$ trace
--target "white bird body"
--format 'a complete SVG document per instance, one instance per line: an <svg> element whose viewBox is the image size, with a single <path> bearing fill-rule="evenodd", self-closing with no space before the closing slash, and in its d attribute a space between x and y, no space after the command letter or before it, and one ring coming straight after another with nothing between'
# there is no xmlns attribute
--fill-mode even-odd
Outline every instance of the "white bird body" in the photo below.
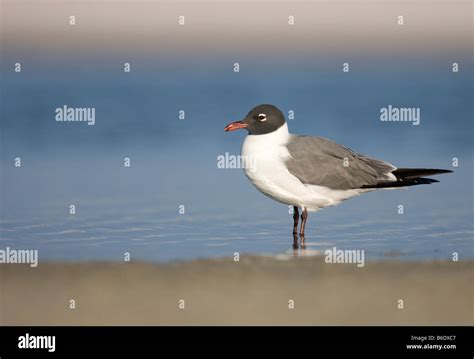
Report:
<svg viewBox="0 0 474 359"><path fill-rule="evenodd" d="M323 186L303 184L300 180L289 172L284 162L291 157L286 145L290 139L290 134L286 123L275 131L267 134L259 135L248 135L243 142L242 151L242 155L247 165L245 168L245 174L256 188L265 195L279 202L286 204L305 208L309 211L316 211L322 208L338 204L344 200L371 190L366 189L334 190Z"/></svg>

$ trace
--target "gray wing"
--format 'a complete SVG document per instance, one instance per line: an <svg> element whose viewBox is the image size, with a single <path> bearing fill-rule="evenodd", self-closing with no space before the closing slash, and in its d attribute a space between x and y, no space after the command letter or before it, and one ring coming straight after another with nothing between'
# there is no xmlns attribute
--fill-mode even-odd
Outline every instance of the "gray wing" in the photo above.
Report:
<svg viewBox="0 0 474 359"><path fill-rule="evenodd" d="M395 179L390 173L397 168L392 165L379 160L373 159L357 153L346 147L338 144L328 139L320 137L302 136L297 136L293 135L287 145L290 156L286 163L290 173L299 179L304 184L324 186L333 189L338 189L343 190L360 188L364 186L373 186L382 182L390 182Z"/></svg>

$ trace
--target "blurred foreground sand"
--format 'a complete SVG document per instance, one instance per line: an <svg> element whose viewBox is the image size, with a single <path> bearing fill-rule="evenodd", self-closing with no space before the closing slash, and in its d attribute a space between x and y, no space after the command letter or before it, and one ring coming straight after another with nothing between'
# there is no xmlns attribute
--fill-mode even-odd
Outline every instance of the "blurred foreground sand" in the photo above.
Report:
<svg viewBox="0 0 474 359"><path fill-rule="evenodd" d="M325 264L323 257L295 258L287 260L259 257L241 257L240 263L230 259L204 260L161 265L142 263L41 263L36 269L25 265L0 264L0 325L171 325L175 324L206 325L228 324L293 325L456 325L474 325L473 302L473 274L474 262L390 262L368 263L362 268L347 264ZM76 299L76 310L69 309L69 299ZM185 310L177 308L179 299L185 299ZM404 300L404 309L397 309L398 299ZM289 300L294 300L294 309L288 309Z"/></svg>

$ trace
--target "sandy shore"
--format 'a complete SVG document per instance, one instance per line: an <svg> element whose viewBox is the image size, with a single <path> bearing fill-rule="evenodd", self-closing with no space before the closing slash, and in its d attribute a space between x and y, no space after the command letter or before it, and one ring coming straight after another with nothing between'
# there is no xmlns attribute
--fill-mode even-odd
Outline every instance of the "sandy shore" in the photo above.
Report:
<svg viewBox="0 0 474 359"><path fill-rule="evenodd" d="M257 257L242 257L238 263L231 259L206 260L160 265L141 263L41 263L36 269L25 265L0 264L0 325L135 325L188 324L193 325L222 324L337 325L473 325L474 262L445 262L407 263L391 262L367 263L362 269L348 264L325 264L322 257L300 258L285 260ZM75 309L69 309L71 299L75 300ZM403 299L403 309L398 309L399 299ZM184 299L184 309L179 308L180 299Z"/></svg>

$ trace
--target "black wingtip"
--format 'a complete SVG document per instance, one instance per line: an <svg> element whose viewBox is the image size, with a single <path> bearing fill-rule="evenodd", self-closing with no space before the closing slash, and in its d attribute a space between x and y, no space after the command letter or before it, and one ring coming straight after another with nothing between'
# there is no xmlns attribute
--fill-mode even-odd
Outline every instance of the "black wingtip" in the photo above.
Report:
<svg viewBox="0 0 474 359"><path fill-rule="evenodd" d="M440 181L430 178L416 177L418 178L411 178L399 179L395 182L388 181L384 182L380 182L375 185L369 185L363 186L360 188L391 188L404 187L428 184L437 183Z"/></svg>
<svg viewBox="0 0 474 359"><path fill-rule="evenodd" d="M418 177L437 175L442 174L451 173L454 171L443 169L437 169L415 168L399 168L391 172L397 177L397 178L402 180L409 179L420 178Z"/></svg>
<svg viewBox="0 0 474 359"><path fill-rule="evenodd" d="M452 170L440 169L430 169L430 171L436 172L436 174L452 173L453 172Z"/></svg>

